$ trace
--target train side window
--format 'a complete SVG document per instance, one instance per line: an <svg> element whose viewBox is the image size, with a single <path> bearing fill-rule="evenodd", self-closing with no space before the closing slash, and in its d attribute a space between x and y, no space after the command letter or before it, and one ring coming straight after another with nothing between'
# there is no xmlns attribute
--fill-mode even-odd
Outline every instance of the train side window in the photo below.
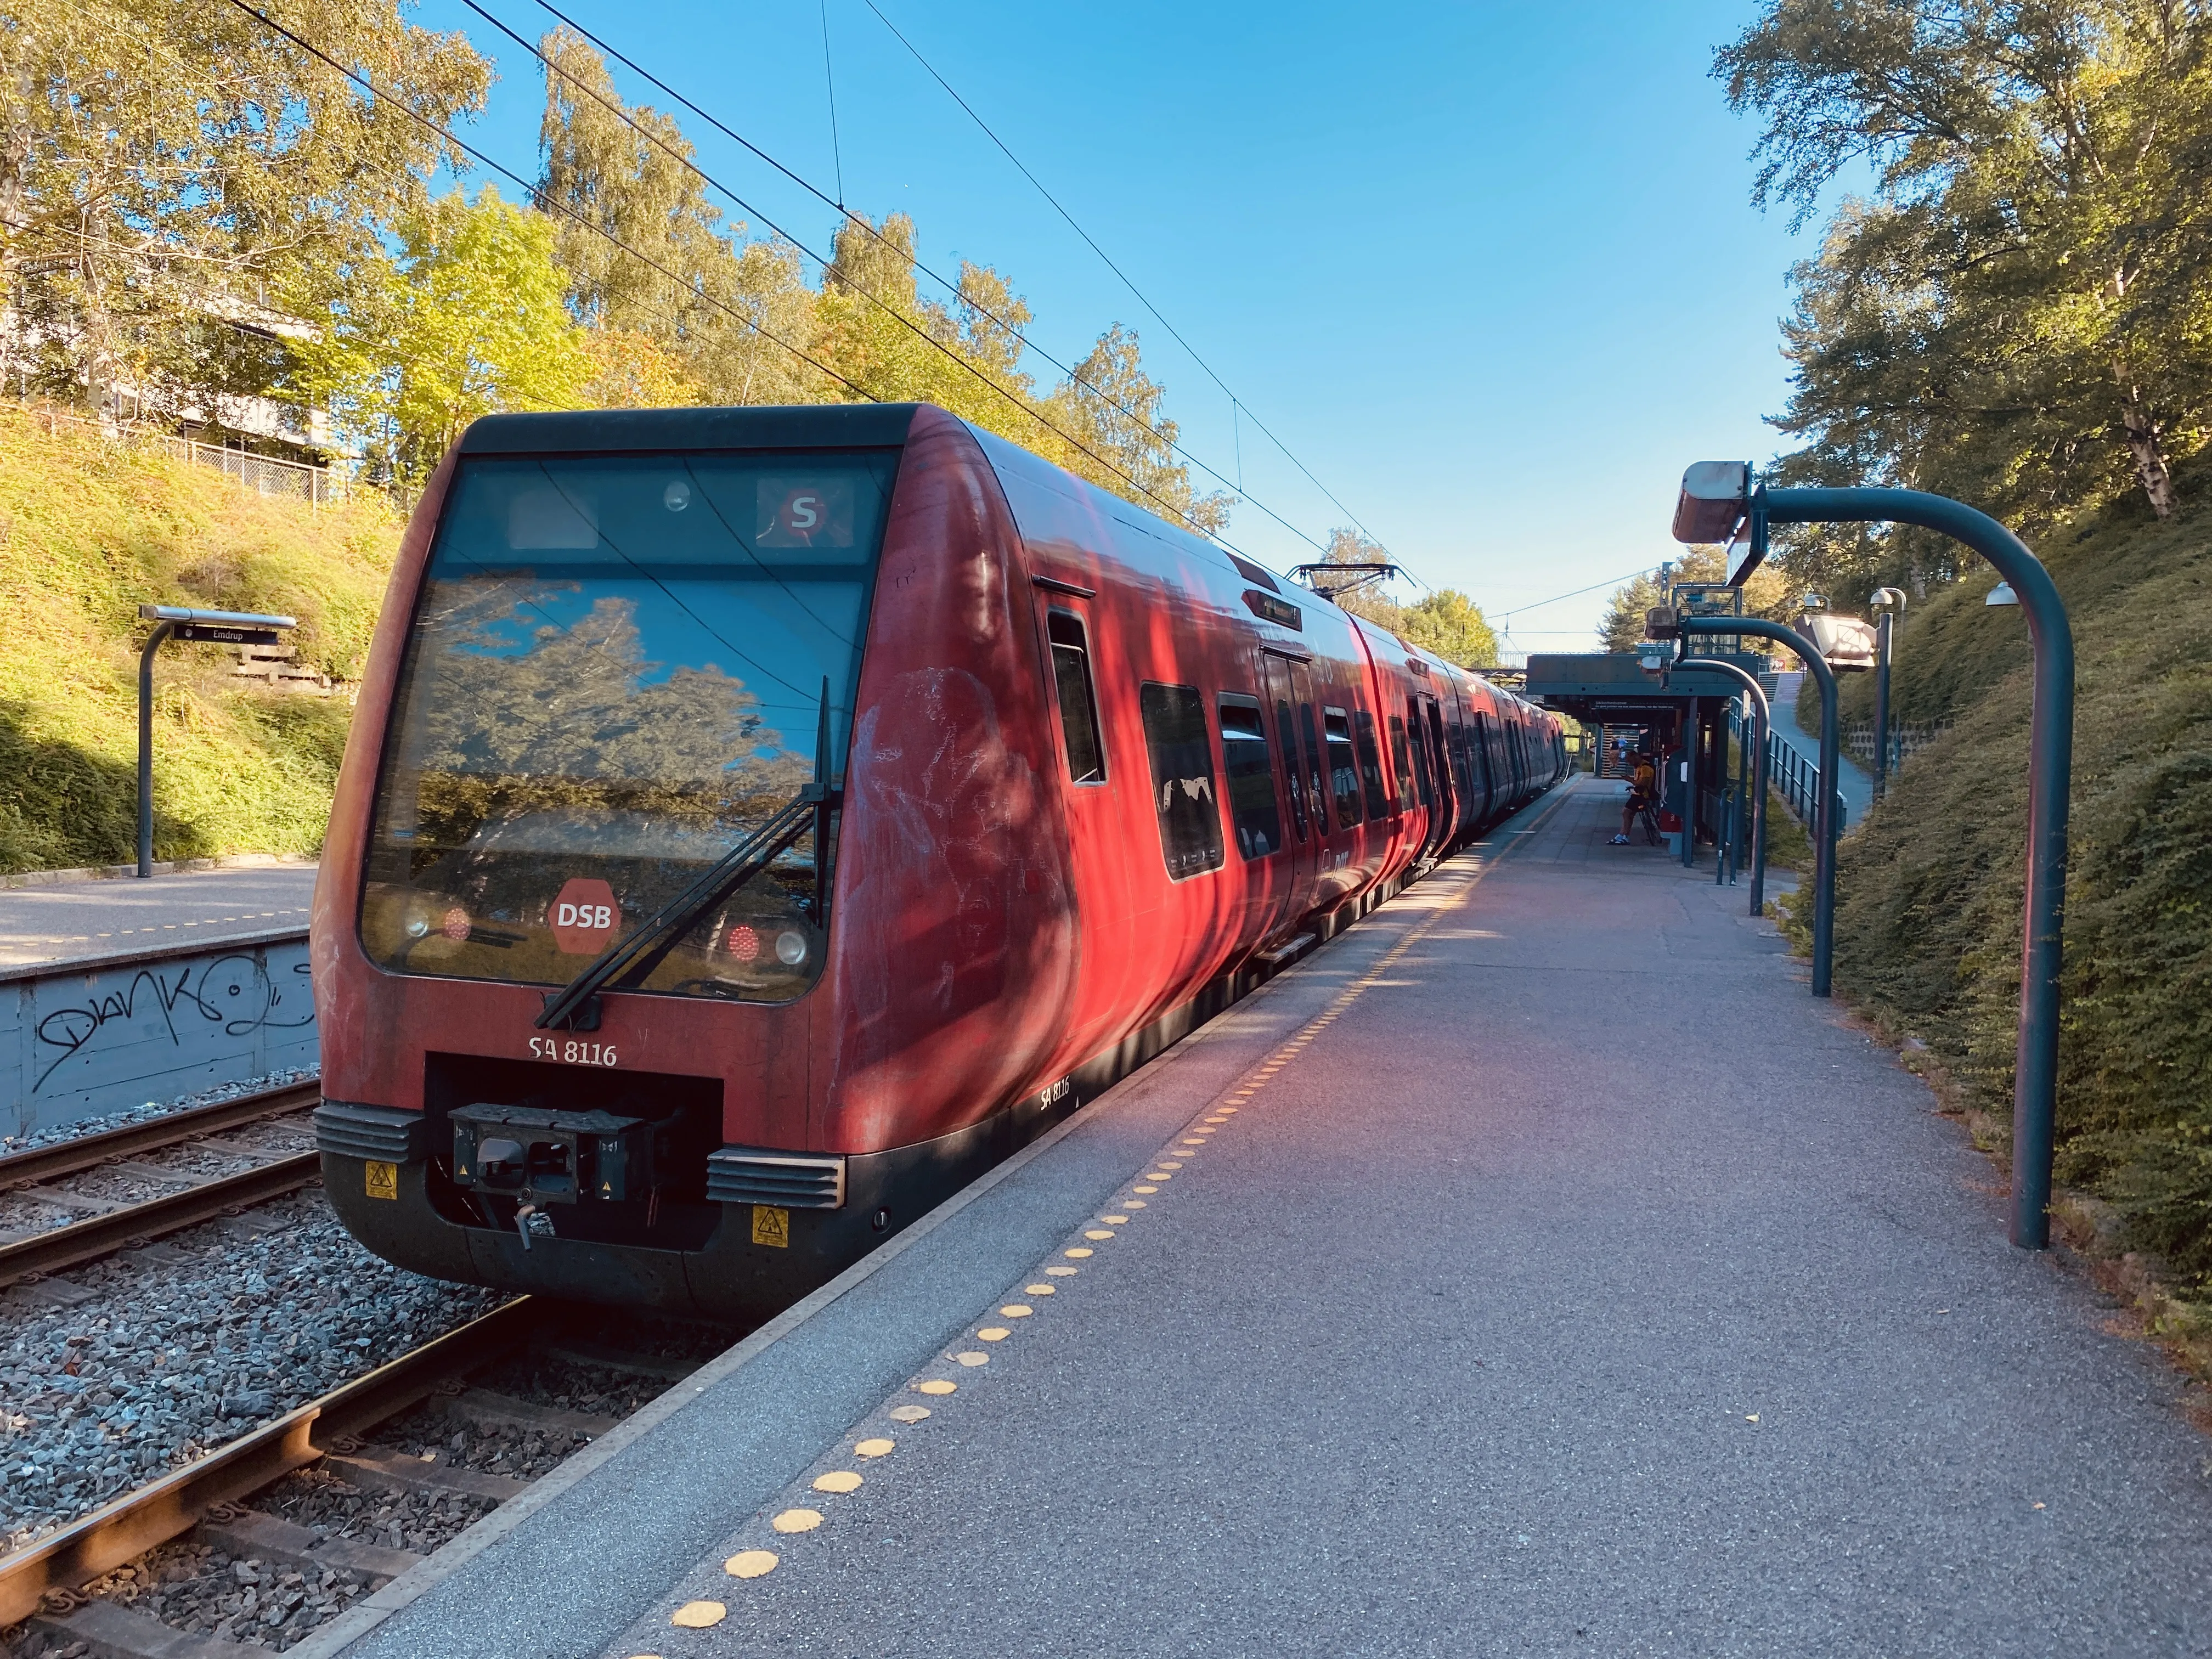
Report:
<svg viewBox="0 0 2212 1659"><path fill-rule="evenodd" d="M1345 710L1324 706L1323 714L1330 789L1334 799L1338 828L1349 829L1363 821L1359 782L1349 719Z"/></svg>
<svg viewBox="0 0 2212 1659"><path fill-rule="evenodd" d="M1440 722L1434 726L1424 721L1422 703L1415 699L1407 700L1407 716L1412 726L1412 744L1415 781L1420 803L1425 808L1436 805L1437 790L1431 778L1431 757L1441 752ZM1431 717L1434 719L1433 705L1430 706Z"/></svg>
<svg viewBox="0 0 2212 1659"><path fill-rule="evenodd" d="M1395 775L1399 787L1399 810L1409 810L1414 805L1414 783L1411 756L1405 721L1402 717L1394 714L1389 717L1391 744Z"/></svg>
<svg viewBox="0 0 2212 1659"><path fill-rule="evenodd" d="M1266 857L1282 849L1283 836L1263 714L1257 699L1241 694L1224 693L1218 699L1218 713L1231 825L1240 854L1248 860Z"/></svg>
<svg viewBox="0 0 2212 1659"><path fill-rule="evenodd" d="M1389 811L1384 787L1375 717L1363 708L1355 711L1356 737L1360 774L1368 817L1380 819Z"/></svg>
<svg viewBox="0 0 2212 1659"><path fill-rule="evenodd" d="M1202 697L1195 688L1146 682L1140 688L1140 710L1151 763L1153 799L1159 820L1164 862L1171 879L1181 880L1218 867L1224 861L1221 818Z"/></svg>
<svg viewBox="0 0 2212 1659"><path fill-rule="evenodd" d="M1316 835L1324 838L1330 834L1322 744L1318 738L1313 706L1309 702L1301 702L1298 708L1311 813Z"/></svg>
<svg viewBox="0 0 2212 1659"><path fill-rule="evenodd" d="M1085 624L1080 617L1071 612L1054 608L1048 612L1048 629L1054 679L1071 781L1081 784L1103 784L1107 781Z"/></svg>

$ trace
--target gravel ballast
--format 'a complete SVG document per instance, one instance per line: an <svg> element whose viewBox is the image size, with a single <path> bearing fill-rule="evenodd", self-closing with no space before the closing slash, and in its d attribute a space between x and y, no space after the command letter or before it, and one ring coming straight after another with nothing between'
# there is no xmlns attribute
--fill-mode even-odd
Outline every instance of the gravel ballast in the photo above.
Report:
<svg viewBox="0 0 2212 1659"><path fill-rule="evenodd" d="M318 1193L311 1192L71 1272L68 1282L94 1294L75 1306L52 1306L38 1286L17 1287L0 1300L0 1527L11 1550L491 1309L505 1297L488 1289L442 1283L400 1269L369 1254L344 1231Z"/></svg>

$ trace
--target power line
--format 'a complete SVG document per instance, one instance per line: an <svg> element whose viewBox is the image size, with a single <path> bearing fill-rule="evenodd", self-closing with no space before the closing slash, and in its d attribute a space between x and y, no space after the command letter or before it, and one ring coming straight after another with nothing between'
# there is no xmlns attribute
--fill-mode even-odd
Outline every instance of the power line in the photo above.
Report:
<svg viewBox="0 0 2212 1659"><path fill-rule="evenodd" d="M918 272L929 277L962 304L967 306L1065 374L1076 387L1089 393L1152 434L1168 450L1269 517L1303 542L1325 551L1325 544L1244 490L1242 484L1240 459L1235 482L1179 443L1159 434L1147 419L1084 378L1075 368L1060 360L1028 337L1018 326L962 293L958 284L884 236L868 219L850 210L842 199L842 178L836 199L668 84L606 40L580 23L548 0L534 0L540 8L614 61L618 63L667 97L741 147L825 205L834 208L842 217ZM763 210L685 157L680 156L641 127L627 112L600 100L602 106L645 136L707 184L824 267L830 264ZM577 85L575 78L550 62L544 53L476 0L462 0L465 4L528 52L549 70ZM890 313L940 351L945 351L980 379L986 377L939 342L855 283L855 290ZM1141 489L1146 488L1070 436L1067 441ZM1006 390L986 380L986 384L1005 395ZM1191 523L1179 509L1170 508L1176 516ZM1257 426L1261 424L1247 410L1243 412Z"/></svg>
<svg viewBox="0 0 2212 1659"><path fill-rule="evenodd" d="M1225 382L1035 174L872 0L866 0L869 9L933 79L947 94L1160 324L1232 403L1241 402ZM1246 406L1243 412L1278 449L1372 542L1380 539Z"/></svg>
<svg viewBox="0 0 2212 1659"><path fill-rule="evenodd" d="M592 100L607 112L632 131L663 153L672 161L682 168L686 168L690 174L720 192L750 215L763 223L793 246L817 264L823 270L827 270L832 263L829 258L823 258L823 254L819 254L810 248L791 230L786 230L761 210L731 188L720 179L685 155L683 155L657 133L653 133L641 122L617 101L610 101L586 84L580 78L567 70L549 58L530 42L514 31L511 27L480 4L477 4L477 0L462 0L462 4L493 27L514 42L530 55L546 67L546 70L550 70L561 77ZM1038 425L1070 445L1085 456L1091 456L1091 460L1095 460L1098 465L1120 480L1123 480L1132 489L1141 493L1158 502L1170 514L1180 520L1183 520L1183 524L1202 535L1212 535L1212 539L1221 543L1221 546L1230 546L1230 543L1224 540L1199 526L1197 520L1194 520L1182 508L1161 494L1134 477L1134 473L1129 473L1097 452L1075 434L1053 424L1050 420L1047 420L1035 407L1007 387L1003 387L1000 383L965 358L956 352L933 334L906 314L893 305L889 305L859 283L852 283L852 289L863 299L884 314L911 334L925 345L943 356L960 368L981 383L990 392L994 392L1012 404L1031 420L1036 420ZM1121 404L1110 398L1091 385L1088 385L1084 379L1055 358L1040 351L1040 356L1043 356L1048 361L1075 380L1075 384L1089 392L1110 407L1114 407L1163 442L1166 442L1170 452L1180 453L1199 467L1218 478L1218 473L1212 472L1212 467L1206 467L1206 462L1202 462L1193 456L1188 456L1188 453L1174 442L1169 442L1152 428L1152 422ZM588 30L571 22L549 3L544 8L569 27L591 41L591 45L594 45L615 58L630 69L638 69L635 64L630 64L630 60L605 45ZM1306 542L1312 542L1313 546L1318 546L1318 542L1314 542L1311 538L1288 520L1263 502L1252 502L1262 511L1288 531ZM690 100L684 100L675 93L667 93L671 97L674 97L696 115L702 115L702 118L712 124L725 133L728 133L728 128L721 125L721 122L715 122L712 115L704 115ZM865 220L850 211L841 204L832 204L837 210L855 223L865 223ZM746 143L744 139L738 139L738 143L745 143L745 149L766 159L773 159L752 143ZM799 179L799 175L779 162L774 166L791 179ZM826 197L811 184L805 186L810 192L822 201L830 201L830 197ZM908 254L902 254L915 270L927 270L921 263ZM659 81L650 76L646 76L646 80L653 80L653 86L661 86L661 91L669 91ZM880 242L883 239L873 226L866 226L870 234L873 234ZM942 284L942 276L936 276L936 271L928 273ZM640 76L644 76L645 70L637 70ZM991 321L998 321L994 315ZM540 0L540 4L544 4L544 0ZM891 246L891 243L884 243L884 246ZM1024 345L1029 342L1024 337ZM738 137L732 133L732 137Z"/></svg>
<svg viewBox="0 0 2212 1659"><path fill-rule="evenodd" d="M1639 568L1638 570L1544 600L1518 606L1510 611L1498 613L1499 621L1602 588L1618 586L1646 574L1649 568Z"/></svg>
<svg viewBox="0 0 2212 1659"><path fill-rule="evenodd" d="M401 112L423 127L436 133L465 154L507 178L534 198L537 195L536 187L507 167L462 140L447 128L424 116L363 76L350 70L256 9L246 0L230 0L231 3L258 19L264 25L375 96L397 106ZM684 282L683 278L567 206L556 202L551 204L576 222L667 277L698 297L729 313L760 334L849 389L868 402L880 403L884 400L775 334L739 310ZM1077 449L1115 473L1187 523L1191 522L1182 511L1073 436L1036 413L1004 388L1000 387L956 355L947 351L946 355L974 373L985 385L1006 396L1032 418ZM915 325L862 289L862 294L912 329ZM653 137L633 120L628 123L648 138ZM914 330L925 340L932 337L917 329ZM1224 540L1221 545L1230 546Z"/></svg>
<svg viewBox="0 0 2212 1659"><path fill-rule="evenodd" d="M370 79L344 65L243 0L228 1L322 63L511 182L534 198L535 186L393 94L384 90ZM698 296L729 313L759 334L869 402L884 401L733 307L708 294L699 293ZM689 287L678 275L562 204L555 204L563 213L621 250L684 287Z"/></svg>

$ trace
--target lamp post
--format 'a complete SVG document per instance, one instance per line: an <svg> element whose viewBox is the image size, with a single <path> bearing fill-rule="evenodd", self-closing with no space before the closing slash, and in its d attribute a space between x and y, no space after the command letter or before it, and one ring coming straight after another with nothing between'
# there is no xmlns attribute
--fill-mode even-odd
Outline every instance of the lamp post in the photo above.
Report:
<svg viewBox="0 0 2212 1659"><path fill-rule="evenodd" d="M1887 586L1878 588L1870 598L1870 605L1878 611L1875 701L1875 753L1873 771L1873 797L1877 801L1885 797L1890 752L1890 692L1895 627L1906 604L1906 595L1899 589Z"/></svg>
<svg viewBox="0 0 2212 1659"><path fill-rule="evenodd" d="M1765 799L1767 787L1767 752L1771 719L1769 702L1756 677L1735 665L1715 659L1685 658L1672 665L1676 671L1717 672L1740 680L1748 693L1753 708L1755 754L1751 770L1748 820L1751 841L1749 914L1755 916L1763 913L1763 890L1765 860Z"/></svg>
<svg viewBox="0 0 2212 1659"><path fill-rule="evenodd" d="M138 682L137 812L137 877L143 878L152 876L153 806L152 802L152 715L154 659L161 646L170 639L235 644L276 644L281 630L298 626L292 617L222 611L142 604L138 616L156 623L142 651Z"/></svg>
<svg viewBox="0 0 2212 1659"><path fill-rule="evenodd" d="M1699 617L1698 631L1769 639L1789 647L1802 660L1820 690L1822 712L1819 752L1820 784L1814 812L1815 884L1811 988L1813 995L1824 998L1831 995L1835 849L1840 826L1835 809L1835 784L1839 746L1836 683L1833 672L1816 647L1802 634L1782 624L1750 617Z"/></svg>
<svg viewBox="0 0 2212 1659"><path fill-rule="evenodd" d="M2021 1011L2016 1052L2010 1237L2022 1248L2046 1248L2053 1158L2063 943L2063 911L2075 687L2074 648L2069 616L2049 573L2025 544L2000 522L1962 503L1920 491L1873 488L1754 488L1748 463L1701 462L1686 471L1674 524L1678 540L1726 543L1747 519L1752 528L1746 553L1729 578L1741 583L1765 556L1768 526L1774 523L1899 523L1929 529L1963 543L1996 567L2008 601L2025 609L2034 653Z"/></svg>

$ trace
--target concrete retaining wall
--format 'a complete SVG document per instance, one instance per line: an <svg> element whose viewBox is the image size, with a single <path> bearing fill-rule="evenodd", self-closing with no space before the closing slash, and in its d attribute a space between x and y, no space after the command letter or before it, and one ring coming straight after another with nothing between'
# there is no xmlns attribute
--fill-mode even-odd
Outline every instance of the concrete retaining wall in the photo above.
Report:
<svg viewBox="0 0 2212 1659"><path fill-rule="evenodd" d="M305 929L283 929L232 939L68 963L0 969L0 1087L6 1091L0 1133L21 1135L220 1085L316 1064L319 1054Z"/></svg>

